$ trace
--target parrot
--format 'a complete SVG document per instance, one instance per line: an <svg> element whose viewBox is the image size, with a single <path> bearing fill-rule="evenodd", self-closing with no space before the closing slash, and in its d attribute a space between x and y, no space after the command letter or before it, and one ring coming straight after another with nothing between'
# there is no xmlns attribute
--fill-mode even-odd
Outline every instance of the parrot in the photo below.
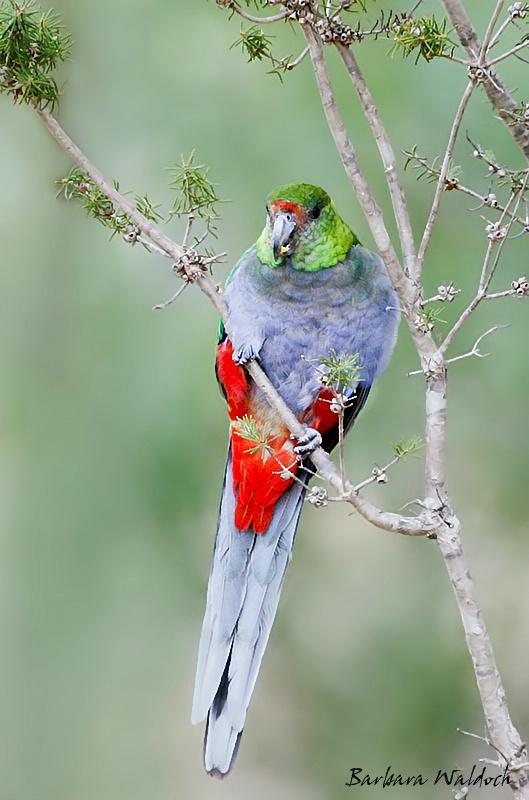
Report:
<svg viewBox="0 0 529 800"><path fill-rule="evenodd" d="M216 354L216 374L230 417L229 446L198 658L192 712L193 724L206 720L203 757L205 769L211 776L225 778L235 762L251 698L277 608L309 480L314 475L309 454L320 445L329 452L339 443L338 415L332 407L333 392L324 379L329 355L358 357L358 379L345 389L343 427L347 432L368 397L373 382L386 369L396 340L399 317L396 294L382 258L362 246L324 189L308 184L290 184L271 192L266 202L266 226L255 244L246 251L227 278L224 294L230 323L229 338L222 324ZM244 367L252 358L258 362L281 397L304 426L304 436L295 440Z"/></svg>

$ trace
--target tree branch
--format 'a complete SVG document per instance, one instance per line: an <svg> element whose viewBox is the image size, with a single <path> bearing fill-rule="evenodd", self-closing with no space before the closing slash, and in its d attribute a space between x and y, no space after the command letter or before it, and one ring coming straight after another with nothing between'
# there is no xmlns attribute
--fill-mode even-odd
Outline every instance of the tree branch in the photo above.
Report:
<svg viewBox="0 0 529 800"><path fill-rule="evenodd" d="M336 47L347 69L362 105L380 154L391 198L402 250L405 268L408 275L412 276L416 275L416 256L413 233L405 196L399 173L395 155L378 110L365 79L351 48L337 43Z"/></svg>
<svg viewBox="0 0 529 800"><path fill-rule="evenodd" d="M515 139L525 156L529 159L529 127L520 123L512 124L518 105L496 73L491 74L484 71L482 85L490 101ZM469 57L476 66L480 66L480 57L483 51L483 47L463 5L462 0L441 0L447 14L453 24L461 44Z"/></svg>
<svg viewBox="0 0 529 800"><path fill-rule="evenodd" d="M491 17L480 49L479 62L480 66L485 66L492 37L495 27L503 9L505 0L498 0L497 4Z"/></svg>
<svg viewBox="0 0 529 800"><path fill-rule="evenodd" d="M254 23L261 24L268 24L277 22L283 20L287 17L287 12L283 12L279 14L271 16L265 17L259 17L252 15L245 11L239 6L234 4L230 6L238 15L247 20Z"/></svg>
<svg viewBox="0 0 529 800"><path fill-rule="evenodd" d="M524 41L511 48L511 49L505 52L501 55L489 61L488 64L489 67L494 65L508 58L523 49L527 49L529 46L529 42Z"/></svg>
<svg viewBox="0 0 529 800"><path fill-rule="evenodd" d="M385 225L381 211L367 182L363 175L353 146L349 138L337 106L320 39L308 23L304 22L301 27L306 38L321 99L326 118L347 175L363 209L378 250L385 263L394 285L404 306L409 314L416 295L416 291L411 281L403 271Z"/></svg>
<svg viewBox="0 0 529 800"><path fill-rule="evenodd" d="M479 336L472 348L469 352L460 355L446 360L445 362L447 365L473 356L480 358L484 358L489 356L489 353L480 353L479 346L482 340L494 332L509 327L508 323L506 325L495 325Z"/></svg>
<svg viewBox="0 0 529 800"><path fill-rule="evenodd" d="M443 193L446 188L446 181L457 138L464 113L474 89L475 84L469 81L462 97L453 122L441 168L431 209L424 231L417 258L416 272L416 276L419 277L423 267L427 249L429 245L439 210Z"/></svg>
<svg viewBox="0 0 529 800"><path fill-rule="evenodd" d="M529 775L526 764L527 754L524 744L510 717L505 694L490 641L476 596L473 582L460 545L460 522L444 509L443 514L446 525L442 532L438 533L437 539L457 602L468 648L472 658L474 671L488 730L494 747L503 756L502 762L509 770L510 788L518 800L526 800L529 796Z"/></svg>
<svg viewBox="0 0 529 800"><path fill-rule="evenodd" d="M48 109L36 108L38 114L46 127L56 141L68 154L73 161L93 182L123 213L127 215L140 230L170 257L176 260L180 259L185 252L183 248L168 237L150 220L145 217L127 198L120 194L113 184L107 181L102 174L89 160L66 133Z"/></svg>
<svg viewBox="0 0 529 800"><path fill-rule="evenodd" d="M187 251L168 237L151 221L142 214L107 180L74 143L49 111L37 109L40 117L55 140L70 156L77 165L119 209L131 219L138 228L165 253L178 262L184 258ZM340 473L322 448L317 448L310 457L321 477L328 481L344 500L348 502L368 521L380 529L410 535L426 536L432 529L432 520L426 515L410 517L380 510L358 494L352 483L347 482L345 488ZM296 417L270 382L263 370L256 361L249 361L245 367L270 404L295 438L301 438L307 429ZM226 305L219 290L207 272L198 269L191 272L183 271L186 279L197 284L214 305L224 324L227 334L231 336L231 326Z"/></svg>
<svg viewBox="0 0 529 800"><path fill-rule="evenodd" d="M501 254L509 233L517 217L517 211L525 190L529 177L526 173L522 189L516 195L512 193L499 221L496 226L501 235L499 240L489 233L487 249L482 268L477 293L460 317L446 336L439 349L441 354L444 354L464 324L480 303L487 297L487 293L498 264ZM516 197L515 209L510 217L506 227L502 228L503 219L508 215L509 207ZM489 271L489 266L495 248L497 253Z"/></svg>

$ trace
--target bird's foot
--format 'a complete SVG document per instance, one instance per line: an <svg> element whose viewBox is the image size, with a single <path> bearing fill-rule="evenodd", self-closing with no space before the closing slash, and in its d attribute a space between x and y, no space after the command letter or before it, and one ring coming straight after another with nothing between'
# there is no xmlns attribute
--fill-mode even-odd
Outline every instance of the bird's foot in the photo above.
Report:
<svg viewBox="0 0 529 800"><path fill-rule="evenodd" d="M236 349L233 353L233 360L236 364L240 365L244 365L249 361L253 359L257 359L259 352L259 345L250 343L248 343Z"/></svg>
<svg viewBox="0 0 529 800"><path fill-rule="evenodd" d="M291 436L292 439L297 439L297 444L294 448L294 452L299 456L303 457L308 455L318 448L322 443L322 436L316 429L308 427L302 437Z"/></svg>

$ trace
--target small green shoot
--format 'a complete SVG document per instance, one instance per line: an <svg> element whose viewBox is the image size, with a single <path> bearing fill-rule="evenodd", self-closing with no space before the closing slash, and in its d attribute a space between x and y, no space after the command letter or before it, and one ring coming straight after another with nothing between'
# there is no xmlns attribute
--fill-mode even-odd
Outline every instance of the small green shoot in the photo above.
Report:
<svg viewBox="0 0 529 800"><path fill-rule="evenodd" d="M246 30L241 28L239 37L230 47L231 50L239 46L247 57L248 63L257 60L261 61L265 58L270 58L271 54L270 49L273 37L268 36L255 25Z"/></svg>
<svg viewBox="0 0 529 800"><path fill-rule="evenodd" d="M216 206L223 201L218 196L215 189L215 185L209 178L209 169L204 165L194 165L195 152L193 149L187 161L182 157L181 164L175 164L170 170L172 176L169 185L178 194L170 211L170 216L197 216L206 222L208 231L215 235L215 221L220 218Z"/></svg>
<svg viewBox="0 0 529 800"><path fill-rule="evenodd" d="M457 44L450 39L451 28L447 33L447 20L443 19L440 23L433 17L411 18L401 19L395 27L394 43L389 52L390 56L400 51L405 58L416 52L415 64L422 56L427 62L437 57L452 56Z"/></svg>
<svg viewBox="0 0 529 800"><path fill-rule="evenodd" d="M363 379L359 376L361 371L361 367L358 363L359 354L350 355L346 353L338 355L335 349L330 349L328 357L320 356L317 363L322 366L319 370L321 374L320 381L325 388L332 388L339 394L344 394L346 389L355 389L358 382Z"/></svg>
<svg viewBox="0 0 529 800"><path fill-rule="evenodd" d="M243 438L254 445L244 452L252 454L262 451L268 451L271 442L276 437L271 434L271 427L267 422L261 427L252 416L247 414L232 422L232 426L236 433Z"/></svg>
<svg viewBox="0 0 529 800"><path fill-rule="evenodd" d="M123 234L127 233L133 224L127 215L117 210L108 198L79 168L75 167L70 173L59 182L59 195L63 195L66 200L76 199L81 201L81 205L88 215L97 220L112 231L112 235L118 233ZM135 206L145 217L154 222L160 221L161 217L157 211L158 205L152 203L146 195L141 196L135 196ZM114 182L115 189L119 191L119 184Z"/></svg>
<svg viewBox="0 0 529 800"><path fill-rule="evenodd" d="M42 12L32 0L22 3L9 0L0 7L0 91L11 95L16 103L29 103L39 108L53 108L58 100L60 93L59 87L50 73L62 62L68 58L71 48L71 37L64 33L58 17L51 12Z"/></svg>
<svg viewBox="0 0 529 800"><path fill-rule="evenodd" d="M408 439L402 439L397 442L391 444L396 457L400 460L404 461L408 455L412 455L416 453L424 447L424 442L421 437L417 436Z"/></svg>
<svg viewBox="0 0 529 800"><path fill-rule="evenodd" d="M446 320L441 317L442 311L440 307L431 307L421 310L418 315L416 322L417 329L425 333L433 331L435 327L438 323L446 324Z"/></svg>

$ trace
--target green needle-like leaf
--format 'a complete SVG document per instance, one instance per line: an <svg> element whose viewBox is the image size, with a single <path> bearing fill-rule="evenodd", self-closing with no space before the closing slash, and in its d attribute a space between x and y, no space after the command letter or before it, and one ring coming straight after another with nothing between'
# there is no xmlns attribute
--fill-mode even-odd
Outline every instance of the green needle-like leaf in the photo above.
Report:
<svg viewBox="0 0 529 800"><path fill-rule="evenodd" d="M233 429L243 438L255 445L246 451L251 454L268 449L272 440L277 437L271 435L271 430L270 426L267 422L261 427L251 415L245 415L232 422Z"/></svg>
<svg viewBox="0 0 529 800"><path fill-rule="evenodd" d="M255 25L245 31L241 29L239 38L231 45L230 49L240 47L247 56L249 62L256 60L261 60L271 56L270 49L273 37L268 36Z"/></svg>
<svg viewBox="0 0 529 800"><path fill-rule="evenodd" d="M451 30L447 32L447 19L438 22L433 16L429 17L400 19L395 27L394 43L390 51L391 56L399 50L405 58L416 52L415 64L421 57L428 61L436 57L447 56L452 54L457 44L450 39Z"/></svg>
<svg viewBox="0 0 529 800"><path fill-rule="evenodd" d="M415 436L408 440L404 439L401 440L392 444L393 449L397 458L405 460L406 456L411 455L415 453L424 447L424 442L421 437Z"/></svg>
<svg viewBox="0 0 529 800"><path fill-rule="evenodd" d="M215 230L214 222L220 218L216 206L223 201L218 196L215 189L215 185L209 178L209 169L204 165L194 165L195 151L193 150L187 162L182 158L182 162L169 169L172 175L169 186L176 191L177 196L170 211L170 216L185 216L194 215L204 220L209 231L214 234Z"/></svg>
<svg viewBox="0 0 529 800"><path fill-rule="evenodd" d="M51 12L43 13L32 1L24 3L9 0L0 7L0 92L10 94L17 103L30 103L39 107L53 107L59 98L60 91L55 80L50 74L60 62L66 60L70 52L71 42L69 35L64 34L58 17Z"/></svg>
<svg viewBox="0 0 529 800"><path fill-rule="evenodd" d="M347 389L355 389L358 382L363 379L360 377L361 367L358 363L359 354L349 355L347 352L339 356L334 349L331 349L328 357L320 356L318 363L321 374L320 381L325 388L332 388L336 391L341 394Z"/></svg>

